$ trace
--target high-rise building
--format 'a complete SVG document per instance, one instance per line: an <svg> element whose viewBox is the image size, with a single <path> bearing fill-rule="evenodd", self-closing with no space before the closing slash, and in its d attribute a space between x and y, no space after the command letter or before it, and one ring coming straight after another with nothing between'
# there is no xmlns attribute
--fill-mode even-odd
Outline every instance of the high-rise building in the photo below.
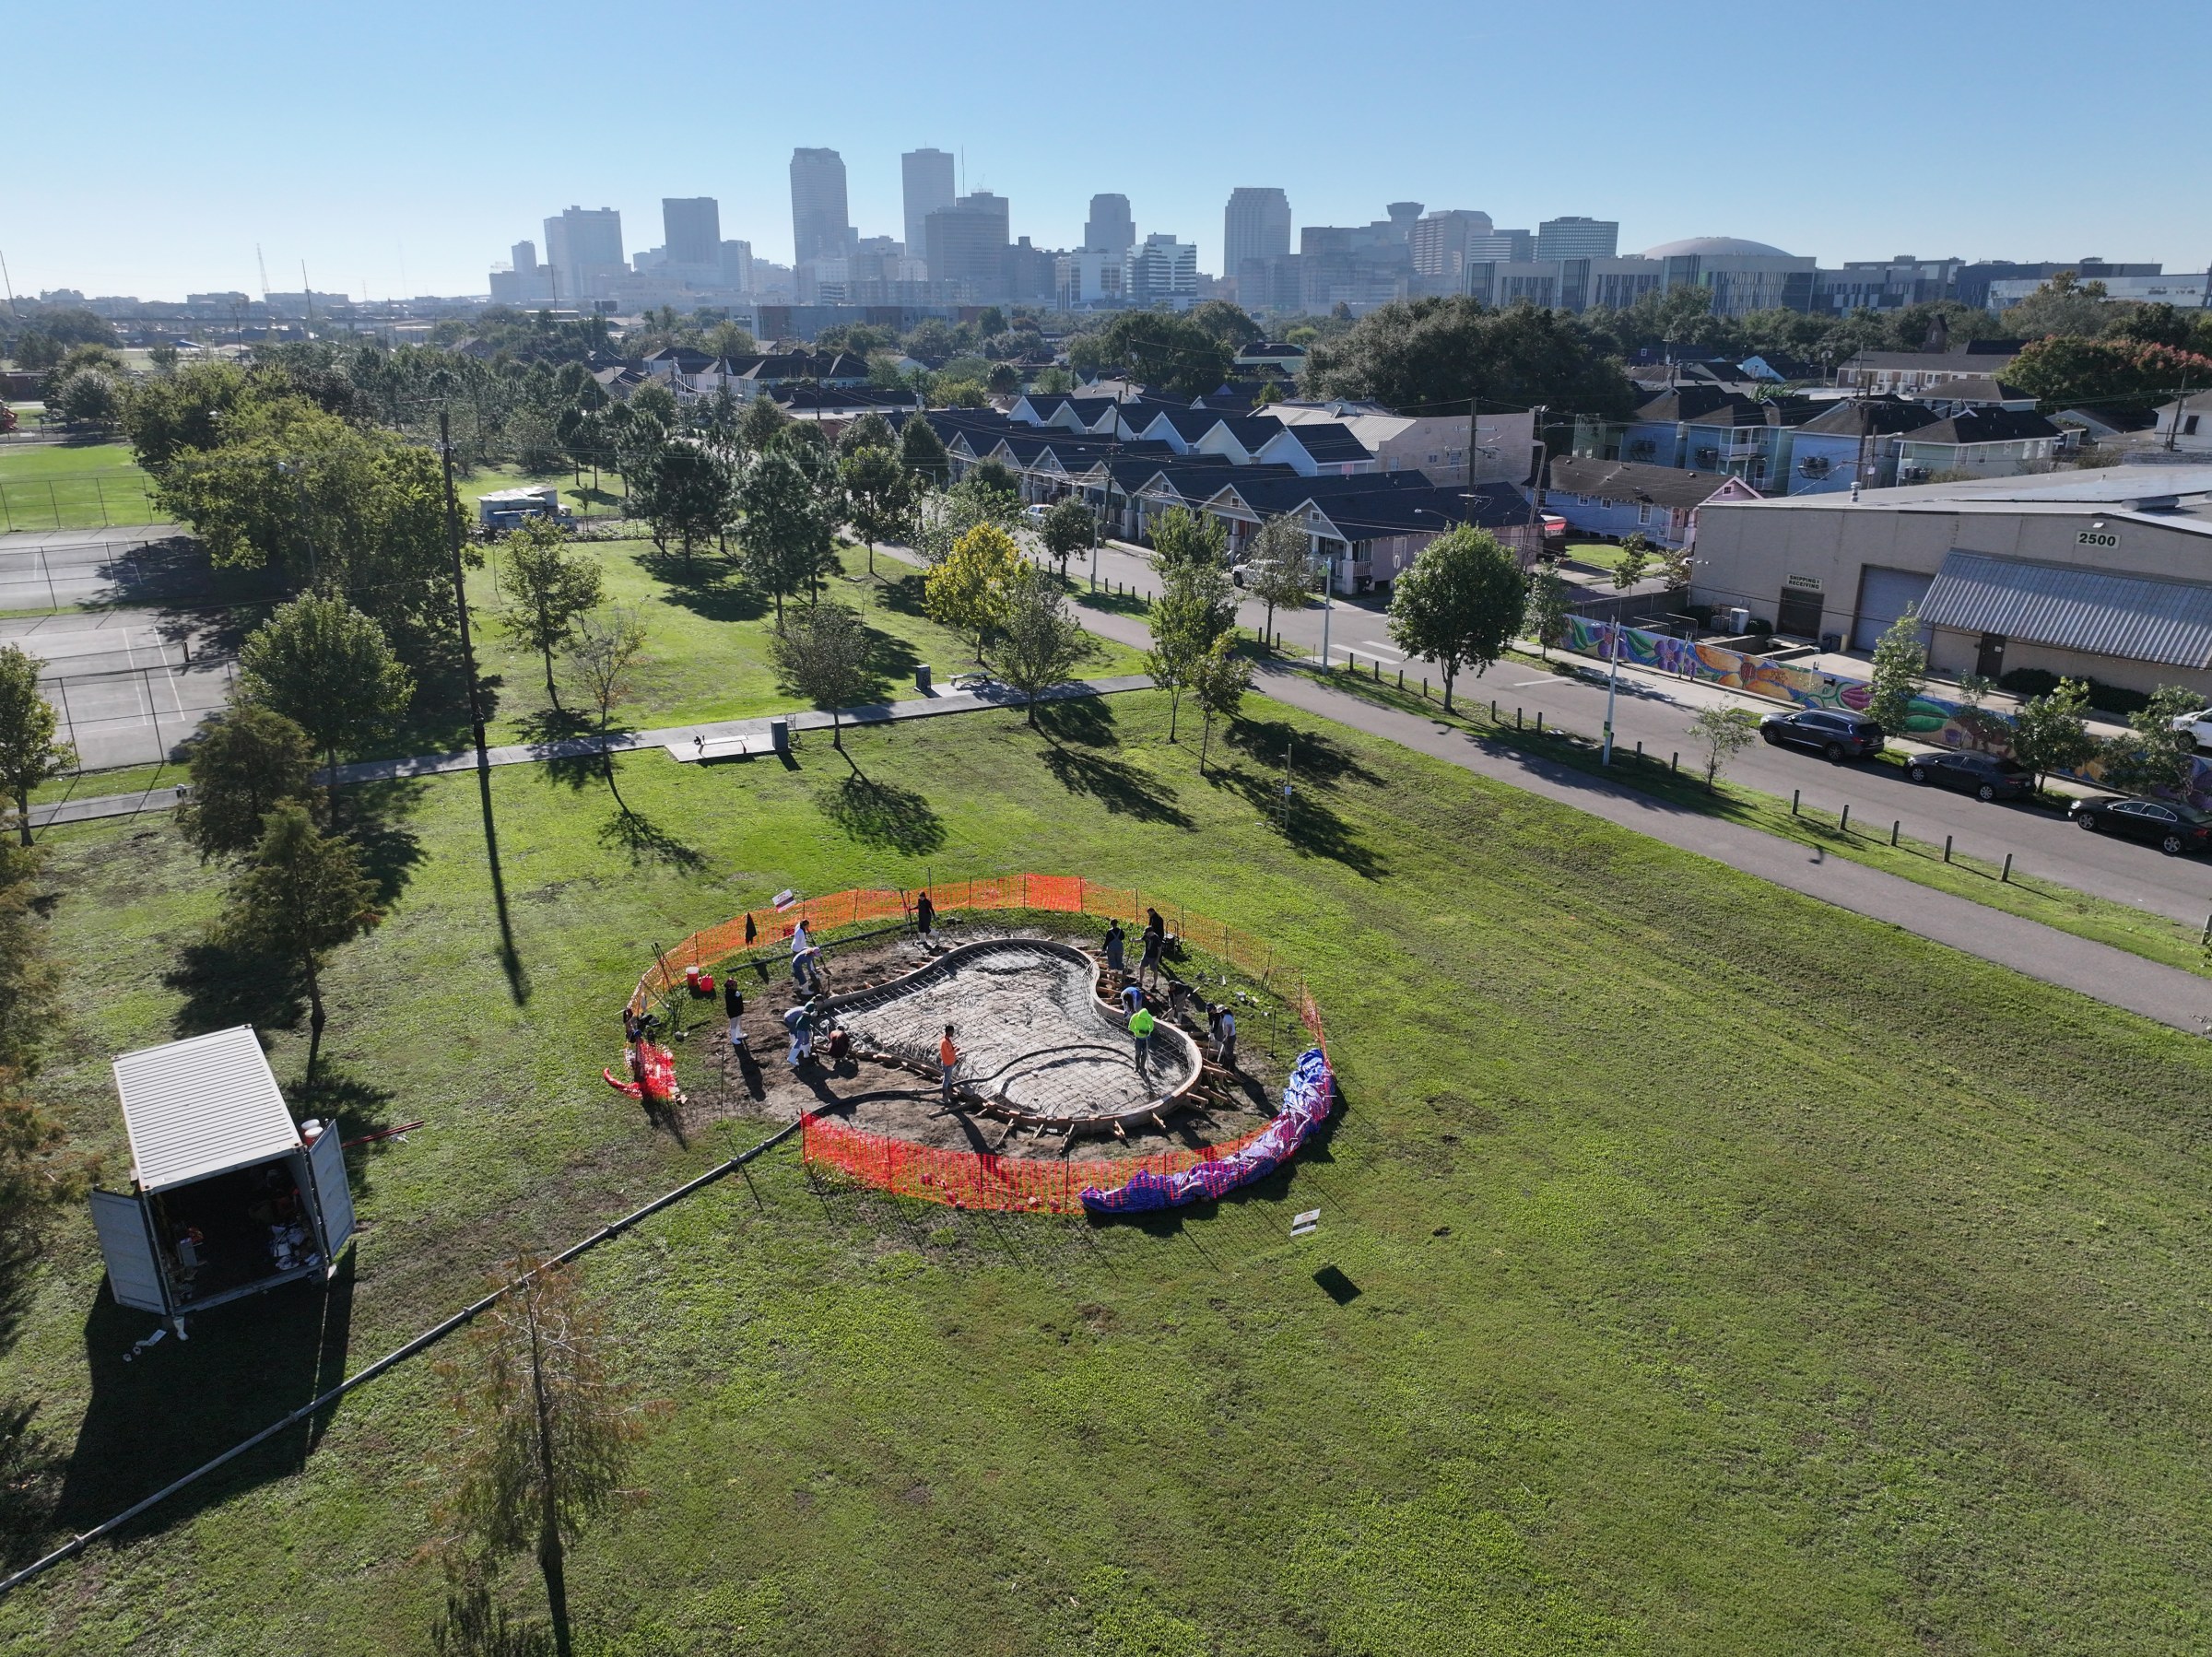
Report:
<svg viewBox="0 0 2212 1657"><path fill-rule="evenodd" d="M1128 197L1118 194L1100 194L1091 197L1084 236L1084 248L1111 253L1118 258L1125 256L1136 239Z"/></svg>
<svg viewBox="0 0 2212 1657"><path fill-rule="evenodd" d="M704 266L719 263L721 240L718 204L714 197L664 198L663 206L665 258L669 263Z"/></svg>
<svg viewBox="0 0 2212 1657"><path fill-rule="evenodd" d="M1471 210L1438 210L1418 218L1410 229L1409 246L1413 271L1423 276L1448 277L1456 276L1464 266L1469 238L1488 236L1494 228L1488 213Z"/></svg>
<svg viewBox="0 0 2212 1657"><path fill-rule="evenodd" d="M1527 262L1536 258L1535 235L1524 229L1494 229L1482 235L1470 234L1465 241L1465 261L1493 261Z"/></svg>
<svg viewBox="0 0 2212 1657"><path fill-rule="evenodd" d="M1124 271L1123 256L1096 249L1084 249L1058 255L1054 260L1055 302L1058 310L1070 311L1122 297Z"/></svg>
<svg viewBox="0 0 2212 1657"><path fill-rule="evenodd" d="M1181 241L1171 234L1157 232L1147 236L1142 244L1132 247L1125 258L1124 292L1132 303L1141 306L1168 304L1186 305L1196 299L1196 245Z"/></svg>
<svg viewBox="0 0 2212 1657"><path fill-rule="evenodd" d="M1246 261L1264 262L1266 258L1289 253L1292 211L1284 190L1274 187L1236 187L1226 205L1221 271L1226 276L1240 276Z"/></svg>
<svg viewBox="0 0 2212 1657"><path fill-rule="evenodd" d="M967 285L975 300L996 298L1002 293L1009 236L1009 203L987 191L978 191L926 216L924 225L930 281Z"/></svg>
<svg viewBox="0 0 2212 1657"><path fill-rule="evenodd" d="M841 155L833 149L796 147L789 164L795 264L818 258L841 258L848 252L852 238L847 202L846 173Z"/></svg>
<svg viewBox="0 0 2212 1657"><path fill-rule="evenodd" d="M555 285L552 296L559 304L583 306L594 300L608 297L628 271L618 211L611 208L587 210L572 206L558 217L545 219L547 259Z"/></svg>
<svg viewBox="0 0 2212 1657"><path fill-rule="evenodd" d="M1562 217L1538 224L1534 256L1539 260L1566 259L1610 259L1618 256L1618 221L1601 221L1584 217Z"/></svg>
<svg viewBox="0 0 2212 1657"><path fill-rule="evenodd" d="M1412 227L1424 212L1424 204L1407 201L1386 204L1391 241L1401 245L1408 242Z"/></svg>
<svg viewBox="0 0 2212 1657"><path fill-rule="evenodd" d="M955 162L952 154L933 147L906 152L901 156L905 249L910 257L925 258L926 221L929 213L951 206L956 200Z"/></svg>
<svg viewBox="0 0 2212 1657"><path fill-rule="evenodd" d="M721 242L718 250L723 287L742 293L751 293L754 289L755 276L751 245L747 240L728 240Z"/></svg>

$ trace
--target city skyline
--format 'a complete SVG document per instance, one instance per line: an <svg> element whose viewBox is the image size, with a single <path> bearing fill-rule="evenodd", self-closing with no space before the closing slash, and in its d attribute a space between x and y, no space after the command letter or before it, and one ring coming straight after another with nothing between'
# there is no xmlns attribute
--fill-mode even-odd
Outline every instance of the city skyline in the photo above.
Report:
<svg viewBox="0 0 2212 1657"><path fill-rule="evenodd" d="M0 233L13 287L163 297L215 288L257 289L257 242L278 288L296 287L302 262L315 288L373 298L484 292L487 264L571 203L616 208L638 251L654 241L664 198L715 197L724 237L749 241L759 257L791 262L788 162L794 147L836 147L849 170L848 222L859 234L905 235L901 155L930 147L954 156L959 194L988 191L1011 202L1013 230L1041 247L1078 247L1091 195L1126 194L1138 225L1197 244L1201 269L1222 275L1223 204L1253 175L1288 193L1298 226L1368 223L1394 198L1488 213L1499 226L1530 226L1568 214L1619 222L1621 251L1710 233L1761 240L1831 265L1908 252L1925 257L2157 260L2174 272L2212 263L2212 146L2197 124L2166 120L2212 37L2203 8L2150 4L2107 20L2102 51L2085 59L2039 51L2024 36L1937 11L1916 19L1912 42L1837 43L1806 99L1853 131L1849 174L1830 172L1814 138L1762 143L1717 168L1641 166L1635 115L1562 118L1575 97L1631 84L1685 87L1679 119L1697 116L1699 86L1776 87L1785 70L1743 40L1688 41L1627 6L1602 6L1572 65L1500 85L1477 123L1403 90L1405 35L1436 53L1554 63L1557 44L1539 19L1410 4L1393 32L1330 45L1331 81L1350 106L1390 110L1368 144L1299 147L1295 162L1251 164L1246 117L1201 89L1225 63L1261 84L1306 74L1331 13L1293 4L1258 41L1235 7L1179 19L1180 50L1162 65L1137 36L1096 49L1099 73L1116 86L1116 145L1097 146L1077 113L982 100L974 112L901 113L879 100L810 109L803 99L716 143L515 146L514 111L479 78L522 28L603 29L605 18L569 6L452 14L400 0L393 29L364 40L337 19L242 5L285 25L210 32L150 6L112 4L29 13L15 20L19 64L100 63L110 116L80 132L31 129ZM888 15L869 37L910 75L959 83L958 45L1021 18L1030 49L1050 57L1082 34L1073 23L980 5L960 30ZM253 156L253 166L180 186L143 160L162 130L190 131L196 147ZM1968 182L1942 157L1939 134L1964 129L1989 140L2018 127L2020 165L1979 165ZM2025 110L2100 109L2096 147L2047 144ZM794 18L748 24L747 53L797 59L808 30ZM1940 123L1865 121L1869 86L1888 107L1942 111ZM713 22L703 8L648 7L677 35ZM433 20L444 52L428 56L390 38ZM244 76L253 96L207 100L205 85ZM100 175L108 211L84 213L81 179ZM313 72L340 52L357 65L346 77Z"/></svg>

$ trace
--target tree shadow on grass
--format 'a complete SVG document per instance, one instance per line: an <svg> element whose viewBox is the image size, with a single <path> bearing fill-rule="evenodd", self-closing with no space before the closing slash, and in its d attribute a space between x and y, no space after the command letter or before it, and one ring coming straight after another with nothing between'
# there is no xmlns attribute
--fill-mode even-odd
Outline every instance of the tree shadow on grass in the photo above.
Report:
<svg viewBox="0 0 2212 1657"><path fill-rule="evenodd" d="M659 862L689 872L700 872L707 866L707 859L700 852L633 809L618 808L601 828L596 839L602 847L625 852L633 865Z"/></svg>
<svg viewBox="0 0 2212 1657"><path fill-rule="evenodd" d="M900 615L915 617L926 617L924 575L918 570L882 582L877 602L885 608Z"/></svg>
<svg viewBox="0 0 2212 1657"><path fill-rule="evenodd" d="M1068 793L1093 798L1111 815L1128 816L1139 821L1185 828L1194 827L1194 820L1176 804L1171 792L1124 761L1051 745L1041 757L1046 768Z"/></svg>
<svg viewBox="0 0 2212 1657"><path fill-rule="evenodd" d="M402 894L425 855L418 833L404 821L427 791L428 784L418 780L394 780L354 785L345 791L343 824L346 835L360 853L363 869L375 888L378 905L389 907Z"/></svg>
<svg viewBox="0 0 2212 1657"><path fill-rule="evenodd" d="M1054 743L1072 742L1093 747L1113 746L1118 741L1116 719L1111 705L1101 697L1089 696L1040 703L1036 710L1036 723Z"/></svg>
<svg viewBox="0 0 2212 1657"><path fill-rule="evenodd" d="M326 1057L320 1064L312 1083L298 1082L288 1085L288 1100L300 1118L317 1118L329 1122L343 1142L373 1134L398 1124L392 1121L393 1090L359 1077ZM366 1176L367 1160L398 1146L398 1138L389 1138L353 1147L346 1156L349 1185L358 1197L371 1189Z"/></svg>
<svg viewBox="0 0 2212 1657"><path fill-rule="evenodd" d="M1288 843L1303 853L1338 862L1367 879L1380 879L1388 868L1387 860L1358 838L1350 823L1329 804L1327 797L1346 780L1376 784L1382 780L1332 741L1280 722L1231 721L1224 746L1250 757L1253 763L1237 762L1208 770L1208 784L1238 793L1253 811L1278 828ZM1291 795L1284 799L1283 755L1292 741Z"/></svg>
<svg viewBox="0 0 2212 1657"><path fill-rule="evenodd" d="M215 929L181 948L175 964L163 976L164 985L182 997L171 1020L174 1033L179 1040L247 1023L258 1028L288 1028L297 1026L306 1012L306 996L296 963L236 943Z"/></svg>
<svg viewBox="0 0 2212 1657"><path fill-rule="evenodd" d="M663 601L707 620L720 622L757 622L771 612L772 601L758 590L738 581L731 572L718 569L710 573L703 567L689 580L682 575L680 562L671 555L663 570L647 561L647 570L666 585Z"/></svg>
<svg viewBox="0 0 2212 1657"><path fill-rule="evenodd" d="M940 851L947 838L944 823L922 793L855 774L817 791L814 801L823 815L856 841L870 848L924 856Z"/></svg>

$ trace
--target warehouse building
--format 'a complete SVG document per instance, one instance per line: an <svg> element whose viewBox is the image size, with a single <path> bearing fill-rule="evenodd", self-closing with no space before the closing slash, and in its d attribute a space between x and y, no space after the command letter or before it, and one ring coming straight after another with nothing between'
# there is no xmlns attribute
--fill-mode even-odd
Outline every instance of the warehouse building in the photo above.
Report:
<svg viewBox="0 0 2212 1657"><path fill-rule="evenodd" d="M1909 608L1925 623L1933 669L1947 676L2036 668L2145 691L2173 683L2212 693L2212 466L2146 465L1755 500L1709 502L1700 512L1691 600L1724 609L1743 607L1786 636L1865 652Z"/></svg>

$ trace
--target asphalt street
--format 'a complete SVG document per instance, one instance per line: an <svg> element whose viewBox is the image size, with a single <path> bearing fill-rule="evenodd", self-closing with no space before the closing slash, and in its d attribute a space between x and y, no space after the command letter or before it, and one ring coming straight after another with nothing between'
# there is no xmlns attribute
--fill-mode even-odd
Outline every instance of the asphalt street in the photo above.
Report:
<svg viewBox="0 0 2212 1657"><path fill-rule="evenodd" d="M1759 745L1742 753L1727 768L1731 780L1781 797L1798 790L1806 807L1832 819L1848 803L1853 823L1884 829L1900 821L1905 836L1936 844L1950 835L1959 852L1996 862L2013 852L2016 871L2195 925L2212 916L2212 863L2164 856L2149 846L2086 834L2060 811L2018 803L1983 804L1966 794L1912 784L1898 768L1872 763L1830 764L1814 753ZM1694 744L1688 727L1700 708L1719 703L1771 712L1778 705L1765 699L1623 667L1613 704L1616 745L1662 758L1679 751L1688 765ZM1391 644L1381 603L1364 596L1298 612L1277 611L1274 625L1287 650L1319 656L1325 624L1332 663L1355 662L1366 672L1379 663L1387 680L1405 670L1409 686L1427 674L1441 695L1441 675ZM1595 735L1604 730L1606 700L1603 664L1567 677L1508 661L1480 679L1461 679L1457 696L1524 710L1524 717ZM1150 595L1159 589L1147 552L1118 543L1100 550L1099 579ZM1265 607L1247 601L1240 606L1239 621L1255 630L1265 621ZM1071 561L1071 577L1088 576L1085 561Z"/></svg>

